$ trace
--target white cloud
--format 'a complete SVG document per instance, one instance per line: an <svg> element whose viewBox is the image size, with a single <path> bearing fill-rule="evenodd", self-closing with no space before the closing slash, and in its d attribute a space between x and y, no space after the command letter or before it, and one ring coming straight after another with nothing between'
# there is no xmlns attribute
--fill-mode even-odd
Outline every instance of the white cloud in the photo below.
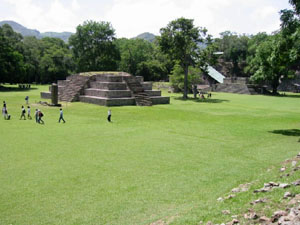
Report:
<svg viewBox="0 0 300 225"><path fill-rule="evenodd" d="M9 5L10 13L5 15L5 9L0 9L0 19L12 19L30 28L35 28L41 31L70 31L74 32L77 25L81 24L86 20L107 21L111 22L116 31L118 37L132 37L144 32L151 32L155 34L159 34L159 29L166 26L170 21L180 17L184 17L194 19L194 25L199 26L206 27L210 33L216 36L221 32L227 30L235 31L239 33L256 33L260 31L265 31L270 32L279 28L279 18L278 11L289 6L287 0L285 5L279 0L184 0L110 0L45 0L41 1L37 0L0 0L0 5L4 7Z"/></svg>

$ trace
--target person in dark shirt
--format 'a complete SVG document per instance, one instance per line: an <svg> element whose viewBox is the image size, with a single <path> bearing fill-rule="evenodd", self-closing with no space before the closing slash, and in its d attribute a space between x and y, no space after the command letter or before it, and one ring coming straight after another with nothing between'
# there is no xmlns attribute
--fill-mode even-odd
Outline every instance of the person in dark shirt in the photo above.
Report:
<svg viewBox="0 0 300 225"><path fill-rule="evenodd" d="M25 106L22 106L21 111L20 121L23 117L24 120L26 120L26 111L24 107Z"/></svg>
<svg viewBox="0 0 300 225"><path fill-rule="evenodd" d="M40 123L44 124L44 120L43 122L42 118L44 115L39 109L38 114L38 123Z"/></svg>

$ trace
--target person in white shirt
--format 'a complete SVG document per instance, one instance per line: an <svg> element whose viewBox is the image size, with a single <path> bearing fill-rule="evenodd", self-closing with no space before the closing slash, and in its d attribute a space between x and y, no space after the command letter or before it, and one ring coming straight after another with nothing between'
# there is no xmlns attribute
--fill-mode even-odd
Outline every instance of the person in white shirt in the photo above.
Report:
<svg viewBox="0 0 300 225"><path fill-rule="evenodd" d="M108 113L108 117L107 118L108 122L111 122L111 110L109 108Z"/></svg>
<svg viewBox="0 0 300 225"><path fill-rule="evenodd" d="M32 119L31 114L31 109L29 105L27 108L27 118L31 120Z"/></svg>

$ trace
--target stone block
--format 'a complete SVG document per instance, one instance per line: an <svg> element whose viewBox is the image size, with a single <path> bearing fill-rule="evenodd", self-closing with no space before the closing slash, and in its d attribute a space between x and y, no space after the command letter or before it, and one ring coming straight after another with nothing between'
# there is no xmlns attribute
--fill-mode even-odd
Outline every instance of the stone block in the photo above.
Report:
<svg viewBox="0 0 300 225"><path fill-rule="evenodd" d="M116 98L127 97L131 97L131 91L129 90L109 90L97 89L89 88L84 90L84 94L88 96L93 96L109 98Z"/></svg>
<svg viewBox="0 0 300 225"><path fill-rule="evenodd" d="M152 82L143 82L142 85L145 91L146 90L152 90Z"/></svg>
<svg viewBox="0 0 300 225"><path fill-rule="evenodd" d="M138 82L143 83L144 81L144 77L142 76L135 76Z"/></svg>
<svg viewBox="0 0 300 225"><path fill-rule="evenodd" d="M154 96L150 97L151 100L153 105L158 104L170 104L170 98L168 97L157 96L153 97Z"/></svg>
<svg viewBox="0 0 300 225"><path fill-rule="evenodd" d="M96 75L96 79L97 81L106 82L121 82L123 81L123 77L122 76L114 75Z"/></svg>
<svg viewBox="0 0 300 225"><path fill-rule="evenodd" d="M101 89L112 90L127 90L127 86L126 83L122 82L91 82L90 85L91 88Z"/></svg>
<svg viewBox="0 0 300 225"><path fill-rule="evenodd" d="M51 92L42 92L40 93L41 97L41 98L46 99L51 99Z"/></svg>
<svg viewBox="0 0 300 225"><path fill-rule="evenodd" d="M145 94L146 92L148 96L161 96L161 91L159 90L145 90Z"/></svg>
<svg viewBox="0 0 300 225"><path fill-rule="evenodd" d="M131 105L135 105L135 99L133 98L117 98L109 99L111 98L106 98L91 96L80 96L80 101L83 102L95 104L106 106L116 106Z"/></svg>

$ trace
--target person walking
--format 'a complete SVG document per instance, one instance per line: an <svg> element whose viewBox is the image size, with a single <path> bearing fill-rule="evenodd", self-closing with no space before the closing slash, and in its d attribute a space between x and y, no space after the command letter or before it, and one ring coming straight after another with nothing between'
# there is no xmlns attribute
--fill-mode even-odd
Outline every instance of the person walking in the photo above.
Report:
<svg viewBox="0 0 300 225"><path fill-rule="evenodd" d="M3 103L2 114L5 120L6 118L6 113L5 113L7 110L6 106L6 102L4 100Z"/></svg>
<svg viewBox="0 0 300 225"><path fill-rule="evenodd" d="M60 113L59 122L58 120L59 124L62 119L63 123L65 123L66 122L63 117L63 111L61 107L60 109Z"/></svg>
<svg viewBox="0 0 300 225"><path fill-rule="evenodd" d="M6 108L4 108L4 119L7 120L8 118L9 113L8 115L8 113ZM11 116L9 116L9 117L10 117Z"/></svg>
<svg viewBox="0 0 300 225"><path fill-rule="evenodd" d="M23 105L21 108L21 112L20 121L23 117L25 121L26 119L26 111Z"/></svg>
<svg viewBox="0 0 300 225"><path fill-rule="evenodd" d="M42 118L44 115L39 109L38 114L38 123L40 123L44 124L44 120L43 122Z"/></svg>
<svg viewBox="0 0 300 225"><path fill-rule="evenodd" d="M27 106L29 101L29 96L26 96L25 98L26 102Z"/></svg>
<svg viewBox="0 0 300 225"><path fill-rule="evenodd" d="M31 110L30 106L27 106L27 118L31 120L32 119L31 114Z"/></svg>
<svg viewBox="0 0 300 225"><path fill-rule="evenodd" d="M39 116L38 113L39 115L39 110L37 108L35 112L35 117L36 123L39 123Z"/></svg>
<svg viewBox="0 0 300 225"><path fill-rule="evenodd" d="M108 113L108 117L107 118L108 122L111 122L111 110L109 108Z"/></svg>

